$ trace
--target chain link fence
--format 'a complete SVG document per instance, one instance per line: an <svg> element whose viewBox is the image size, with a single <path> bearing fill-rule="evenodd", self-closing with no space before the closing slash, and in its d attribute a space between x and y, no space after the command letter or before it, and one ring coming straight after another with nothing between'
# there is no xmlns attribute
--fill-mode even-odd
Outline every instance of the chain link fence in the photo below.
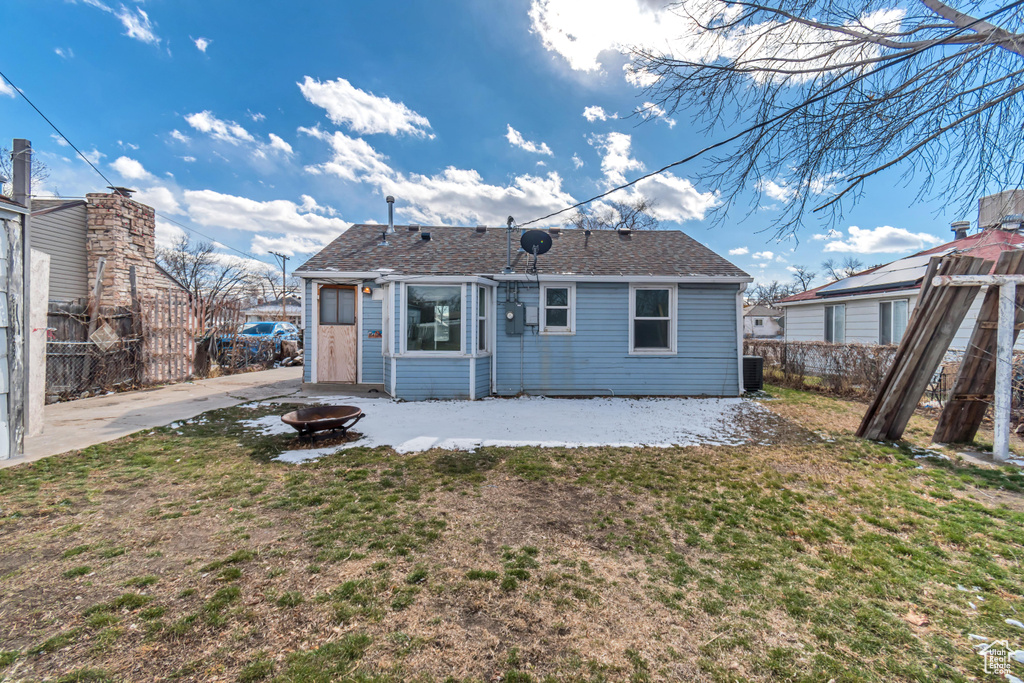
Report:
<svg viewBox="0 0 1024 683"><path fill-rule="evenodd" d="M46 354L46 398L48 403L84 397L135 388L140 384L140 366L138 360L141 349L141 339L122 339L106 351L100 349L95 343L88 341L47 341Z"/></svg>

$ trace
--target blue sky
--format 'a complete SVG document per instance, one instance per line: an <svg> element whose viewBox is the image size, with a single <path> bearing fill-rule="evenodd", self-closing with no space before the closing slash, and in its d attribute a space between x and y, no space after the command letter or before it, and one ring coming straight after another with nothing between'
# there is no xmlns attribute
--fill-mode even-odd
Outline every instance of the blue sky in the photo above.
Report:
<svg viewBox="0 0 1024 683"><path fill-rule="evenodd" d="M622 53L630 43L670 45L683 29L655 0L539 0L364 3L191 0L5 0L5 16L20 29L8 32L0 52L0 68L113 182L141 190L137 198L156 207L159 215L186 225L228 246L270 262L268 249L291 253L293 268L352 223L387 221L385 194L395 195L397 222L502 225L509 214L521 224L685 156L713 141L696 132L685 112L641 118L633 112L646 101ZM760 279L790 280L788 267L852 255L871 265L948 240L950 216L936 203L916 203L895 172L870 181L865 200L846 214L838 234L826 235L820 225L804 225L798 241L776 242L768 226L790 194L782 179L768 188L749 218L743 211L714 228L706 213L718 200L715 187L702 180L707 167L695 162L642 185L636 190L653 200L665 227L680 228ZM13 137L29 138L52 176L36 193L74 196L102 190L106 183L54 136L47 124L5 84L0 89L0 134L8 147ZM165 242L181 228L158 218L158 239Z"/></svg>

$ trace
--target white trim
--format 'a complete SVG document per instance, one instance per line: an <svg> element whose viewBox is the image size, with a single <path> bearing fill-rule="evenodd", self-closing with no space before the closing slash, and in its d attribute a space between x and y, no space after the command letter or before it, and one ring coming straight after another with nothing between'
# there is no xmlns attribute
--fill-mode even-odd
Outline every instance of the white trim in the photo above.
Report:
<svg viewBox="0 0 1024 683"><path fill-rule="evenodd" d="M879 345L885 345L886 343L881 341L882 331L882 319L881 306L886 303L905 302L907 306L906 317L906 324L899 340L890 340L888 344L900 344L908 326L911 310L909 297L879 300L877 308L878 329L878 333L877 337ZM890 336L894 330L894 315L895 309L891 305L889 314Z"/></svg>
<svg viewBox="0 0 1024 683"><path fill-rule="evenodd" d="M476 375L476 364L478 340L478 306L477 298L480 292L480 287L477 285L473 285L468 288L463 284L464 298L467 291L473 295L469 297L469 307L472 321L472 328L470 332L469 377L469 396L470 400L475 400L476 396L476 389L475 385Z"/></svg>
<svg viewBox="0 0 1024 683"><path fill-rule="evenodd" d="M736 317L737 329L738 363L738 395L742 396L745 392L744 369L744 332L743 328L744 310L743 294L746 289L746 284L742 284L737 293L737 319Z"/></svg>
<svg viewBox="0 0 1024 683"><path fill-rule="evenodd" d="M375 278L380 281L389 281L400 282L411 281L463 283L470 282L485 284L508 281L536 282L536 275L524 273L478 273L467 275L449 275L405 274L390 272L386 270L368 271L341 271L323 270L321 271L295 271L293 275L306 279L368 279ZM684 275L677 276L665 275L656 276L646 275L594 275L563 273L561 274L543 274L545 281L560 282L629 282L661 284L666 283L726 284L749 283L754 281L749 275L738 276Z"/></svg>
<svg viewBox="0 0 1024 683"><path fill-rule="evenodd" d="M319 321L319 293L320 285L314 282L312 285L313 301L311 304L311 312L312 322L311 327L312 331L311 368L311 383L317 383L318 379L317 351L318 347Z"/></svg>
<svg viewBox="0 0 1024 683"><path fill-rule="evenodd" d="M489 395L493 395L496 393L497 381L497 351L498 347L497 338L497 303L498 289L496 286L491 288L489 292L492 304L491 309L492 313L489 322L491 345L490 357L491 369L490 388Z"/></svg>
<svg viewBox="0 0 1024 683"><path fill-rule="evenodd" d="M468 355L465 348L466 342L466 335L464 331L460 331L459 337L460 347L458 351L407 351L408 330L402 328L398 355L404 357L430 357L447 358L464 357ZM407 303L407 290L409 283L401 282L401 298L400 311L403 316L403 320L408 326ZM460 322L464 327L466 315L466 283L452 283L452 285L460 284L460 310L461 317ZM414 283L428 286L443 285L448 283L428 282L418 282Z"/></svg>
<svg viewBox="0 0 1024 683"><path fill-rule="evenodd" d="M357 337L356 342L356 358L357 366L355 375L357 384L362 384L363 366L363 308L362 299L364 295L362 292L362 284L356 286L355 296Z"/></svg>
<svg viewBox="0 0 1024 683"><path fill-rule="evenodd" d="M673 356L677 354L678 299L678 288L673 282L663 283L637 284L631 284L629 291L628 334L628 355L635 356ZM669 317L668 321L669 345L668 349L647 349L635 350L634 344L635 298L637 290L667 290L669 294Z"/></svg>
<svg viewBox="0 0 1024 683"><path fill-rule="evenodd" d="M891 290L884 292L870 292L841 296L819 297L815 298L789 302L776 302L773 306L783 308L803 305L843 303L866 299L885 299L905 297L918 296L920 292L920 287L895 290Z"/></svg>
<svg viewBox="0 0 1024 683"><path fill-rule="evenodd" d="M396 297L393 289L393 285L389 284L388 288L389 304L392 310L391 323L392 339L389 339L389 351L391 354L391 389L390 394L393 398L396 397L397 385L397 360L394 351L395 336L394 332L397 313L396 308Z"/></svg>
<svg viewBox="0 0 1024 683"><path fill-rule="evenodd" d="M660 284L685 284L689 283L700 284L732 284L753 282L753 278L749 276L710 276L698 275L676 276L612 275L542 274L545 282L618 282ZM486 276L498 281L513 281L536 282L536 275L530 274L514 274L492 274Z"/></svg>
<svg viewBox="0 0 1024 683"><path fill-rule="evenodd" d="M539 334L548 335L560 335L567 336L575 334L576 320L576 282L552 282L546 281L540 285L539 304ZM546 327L546 289L568 289L567 314L567 327L555 327L550 329ZM553 307L557 309L563 307Z"/></svg>

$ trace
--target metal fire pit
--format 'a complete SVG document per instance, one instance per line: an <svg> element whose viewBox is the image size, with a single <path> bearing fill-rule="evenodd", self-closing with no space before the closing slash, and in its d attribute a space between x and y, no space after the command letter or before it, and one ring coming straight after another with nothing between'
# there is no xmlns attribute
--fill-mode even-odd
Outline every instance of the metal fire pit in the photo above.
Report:
<svg viewBox="0 0 1024 683"><path fill-rule="evenodd" d="M366 415L356 406L322 406L301 409L287 413L281 418L283 422L296 429L302 437L312 437L316 432L332 430L337 430L344 433Z"/></svg>

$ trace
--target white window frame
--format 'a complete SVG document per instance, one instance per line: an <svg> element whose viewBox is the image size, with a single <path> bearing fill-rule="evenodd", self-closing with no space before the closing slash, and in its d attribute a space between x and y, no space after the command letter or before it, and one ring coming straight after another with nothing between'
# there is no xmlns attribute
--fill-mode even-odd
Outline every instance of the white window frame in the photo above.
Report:
<svg viewBox="0 0 1024 683"><path fill-rule="evenodd" d="M838 304L826 304L823 309L824 342L832 343L846 343L846 303L840 303ZM833 320L832 339L829 339L828 318L828 308L843 308L843 319L842 340L838 341L835 340L835 313L833 309Z"/></svg>
<svg viewBox="0 0 1024 683"><path fill-rule="evenodd" d="M489 355L493 347L493 338L490 321L493 308L491 304L490 288L482 285L473 285L476 287L474 301L474 343L473 356L484 356ZM480 349L480 325L481 321L484 325L484 347ZM482 317L479 313L479 302L483 300L485 307L485 311Z"/></svg>
<svg viewBox="0 0 1024 683"><path fill-rule="evenodd" d="M539 330L540 334L555 335L574 335L576 326L576 284L568 283L555 283L541 284L540 293ZM568 289L567 310L567 326L547 326L546 322L547 300L547 289ZM559 306L551 309L559 309L564 308Z"/></svg>
<svg viewBox="0 0 1024 683"><path fill-rule="evenodd" d="M764 322L763 318L755 318L754 321L754 326L758 326L759 327L764 326Z"/></svg>
<svg viewBox="0 0 1024 683"><path fill-rule="evenodd" d="M655 284L645 284L631 284L629 292L628 341L628 354L640 356L672 356L677 354L678 296L678 287L675 283ZM635 315L636 292L642 290L668 290L669 294L669 349L636 349L634 343L634 324L637 319ZM638 318L642 320L648 319L655 320L660 320L664 318Z"/></svg>
<svg viewBox="0 0 1024 683"><path fill-rule="evenodd" d="M445 357L449 358L462 356L466 356L466 334L464 326L459 336L460 346L459 350L445 350L433 351L411 350L407 349L408 335L408 313L407 309L408 299L408 286L444 286L460 288L460 309L462 313L460 323L465 326L466 318L467 285L465 283L435 282L425 280L411 283L402 282L400 310L398 314L402 323L400 331L400 355L410 357ZM472 318L474 325L476 321L475 314Z"/></svg>
<svg viewBox="0 0 1024 683"><path fill-rule="evenodd" d="M890 311L889 315L890 321L890 334L894 328L893 324L894 320L894 308L893 304L900 302L904 302L907 307L907 321L909 324L910 310L909 298L899 298L897 299L888 299L879 301L878 312L878 338L879 344L885 344L882 340L882 309L884 304L890 304ZM906 332L905 326L900 340L895 341L891 340L886 344L900 344Z"/></svg>

